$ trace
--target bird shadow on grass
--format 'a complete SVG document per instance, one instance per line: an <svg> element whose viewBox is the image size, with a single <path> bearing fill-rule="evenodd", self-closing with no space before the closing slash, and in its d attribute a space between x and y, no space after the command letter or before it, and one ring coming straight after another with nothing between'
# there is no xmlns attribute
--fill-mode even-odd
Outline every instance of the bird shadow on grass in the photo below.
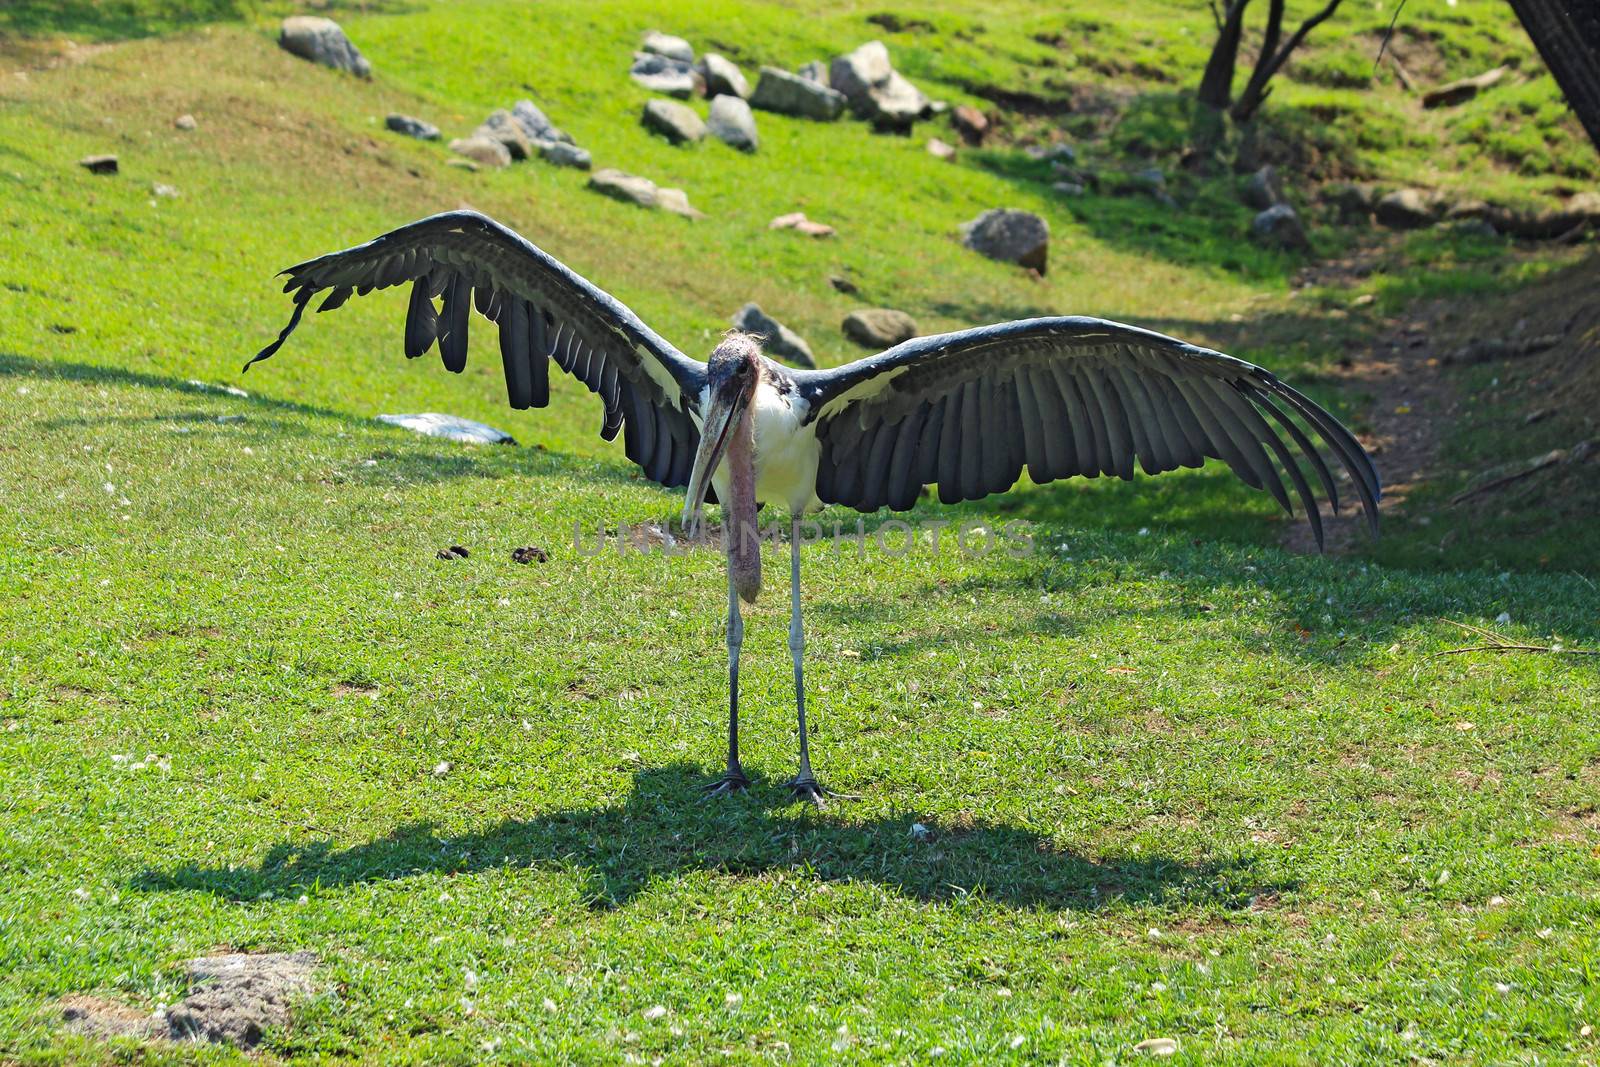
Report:
<svg viewBox="0 0 1600 1067"><path fill-rule="evenodd" d="M872 882L929 904L984 899L1014 906L1086 911L1112 903L1197 904L1242 911L1259 892L1284 892L1294 886L1260 880L1249 857L1193 862L1161 856L1094 859L1061 849L1047 837L1018 827L978 821L929 826L927 840L911 835L919 815L908 812L864 820L852 818L848 800L817 811L796 803L786 788L757 778L749 791L727 798L705 799L699 789L712 775L696 765L676 764L637 772L629 795L615 806L560 809L528 819L510 819L478 831L446 836L430 823L406 823L377 840L342 848L329 841L275 844L255 867L189 864L169 871L149 870L133 878L132 888L142 891L201 891L235 901L255 901L267 893L292 900L303 892L436 873L457 875L512 866L572 871L584 878L587 898L598 910L624 906L659 880L699 870L746 878L783 870L819 882Z"/></svg>

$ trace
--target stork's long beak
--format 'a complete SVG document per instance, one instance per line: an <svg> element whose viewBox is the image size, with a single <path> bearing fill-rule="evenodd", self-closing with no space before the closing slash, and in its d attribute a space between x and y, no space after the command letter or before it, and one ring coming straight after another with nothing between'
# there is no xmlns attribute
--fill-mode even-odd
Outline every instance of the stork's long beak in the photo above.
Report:
<svg viewBox="0 0 1600 1067"><path fill-rule="evenodd" d="M711 477L726 453L733 429L747 404L747 395L737 381L730 380L713 394L702 424L700 443L691 472L682 518L686 530L690 537L696 536L700 526L705 498L709 489Z"/></svg>

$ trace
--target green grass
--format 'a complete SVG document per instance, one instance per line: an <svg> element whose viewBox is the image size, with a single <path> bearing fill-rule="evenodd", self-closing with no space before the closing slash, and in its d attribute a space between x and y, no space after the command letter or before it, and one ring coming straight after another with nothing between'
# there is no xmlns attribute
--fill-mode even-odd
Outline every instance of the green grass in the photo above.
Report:
<svg viewBox="0 0 1600 1067"><path fill-rule="evenodd" d="M1005 159L938 163L911 141L761 115L762 153L675 149L641 131L625 60L638 32L654 24L792 65L880 33L860 9L481 3L339 15L379 72L363 84L282 56L262 20L130 42L24 79L0 73L0 735L0 1060L226 1062L215 1049L108 1049L54 1030L53 1000L89 991L152 1007L181 995L177 961L220 947L318 950L326 989L267 1041L268 1059L430 1062L926 1062L1122 1062L1143 1037L1177 1037L1182 1062L1589 1062L1599 1021L1600 707L1594 661L1563 655L1435 656L1468 640L1446 620L1496 626L1517 639L1600 645L1593 567L1571 574L1392 566L1285 554L1271 508L1220 472L1031 488L938 516L1038 522L1034 557L806 553L808 660L818 772L857 799L816 812L786 801L795 759L781 558L748 624L743 671L750 795L704 804L695 787L719 770L725 707L720 559L578 553L572 527L665 519L681 500L647 485L596 432L599 410L567 382L547 412L510 414L492 352L476 351L463 377L398 358L399 296L378 295L307 323L286 350L242 379L237 368L285 319L272 270L462 201L502 218L624 299L685 350L699 354L747 298L803 331L829 362L849 357L837 321L863 303L907 307L929 330L1036 312L1104 313L1219 341L1244 320L1307 314L1308 295L1288 296L1294 260L1260 254L1241 238L1238 210L1201 184L1184 211L1109 197L1065 204ZM454 133L529 93L606 164L683 186L709 217L694 224L595 197L578 174L530 165L471 175L379 128L390 108L422 113ZM1036 30L1089 17L1014 3L980 19L930 5L939 40L892 35L907 68L958 100L964 78L1022 77ZM961 251L956 224L1001 203L1044 210L1054 226L1051 273L1043 283ZM1317 386L1346 329L1307 317L1291 342L1248 352L1349 413L1362 404ZM505 426L524 448L453 447L372 423L393 410L447 410ZM1466 291L1485 251L1453 245L1419 276ZM765 230L769 217L799 208L840 228L832 243ZM1164 24L1200 17L1151 3L1146 30L1106 27L1164 55ZM96 179L71 161L104 149L122 155L123 175ZM551 562L517 567L511 549L535 542ZM243 385L247 399L191 387L189 378ZM864 289L854 300L827 285L842 272ZM470 560L436 561L446 544L468 545Z"/></svg>

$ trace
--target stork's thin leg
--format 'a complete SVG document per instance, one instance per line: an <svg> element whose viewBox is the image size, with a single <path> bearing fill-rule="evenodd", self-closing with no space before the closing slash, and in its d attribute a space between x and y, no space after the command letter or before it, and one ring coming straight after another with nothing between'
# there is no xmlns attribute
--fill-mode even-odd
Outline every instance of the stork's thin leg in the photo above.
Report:
<svg viewBox="0 0 1600 1067"><path fill-rule="evenodd" d="M792 607L788 641L793 663L796 698L800 758L799 769L794 779L788 783L798 798L820 804L827 796L839 796L819 785L810 766L803 672L804 637L802 619L800 573L800 546L799 523L797 519L791 526L791 595Z"/></svg>
<svg viewBox="0 0 1600 1067"><path fill-rule="evenodd" d="M729 731L727 769L723 777L706 785L705 790L711 796L725 795L748 788L749 781L742 769L738 754L738 681L739 661L744 628L730 566L727 635L729 686Z"/></svg>

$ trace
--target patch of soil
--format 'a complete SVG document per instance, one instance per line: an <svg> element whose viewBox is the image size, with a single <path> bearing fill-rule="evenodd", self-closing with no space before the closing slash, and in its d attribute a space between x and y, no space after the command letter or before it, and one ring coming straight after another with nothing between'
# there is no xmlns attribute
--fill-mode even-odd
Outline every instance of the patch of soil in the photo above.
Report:
<svg viewBox="0 0 1600 1067"><path fill-rule="evenodd" d="M1482 472L1467 493L1479 499L1511 491L1534 490L1547 500L1567 493L1569 479L1592 477L1595 429L1594 411L1600 408L1600 256L1594 256L1497 301L1473 297L1425 301L1382 323L1379 340L1340 363L1334 375L1374 398L1367 433L1358 437L1373 456L1383 482L1380 516L1403 508L1410 493L1436 473L1440 442L1461 410L1455 384L1445 370L1448 365L1486 361L1479 353L1490 350L1507 369L1507 386L1492 397L1512 410L1507 416L1527 424L1555 417L1574 427L1574 447L1557 457L1512 457L1511 470ZM1345 550L1365 531L1355 501L1344 501L1341 514L1325 523L1329 552ZM1321 285L1371 270L1359 255L1350 261L1313 267L1303 281ZM1289 528L1284 544L1295 551L1314 552L1315 544L1308 526L1301 521ZM1513 367L1520 389L1510 383Z"/></svg>
<svg viewBox="0 0 1600 1067"><path fill-rule="evenodd" d="M72 1032L99 1038L130 1037L143 1039L217 1043L250 1050L260 1043L267 1029L284 1026L289 1021L291 999L312 992L312 974L319 958L311 951L288 953L237 953L190 959L183 965L192 987L189 995L163 1013L146 1013L122 1003L98 997L73 994L58 1001L64 1027Z"/></svg>

